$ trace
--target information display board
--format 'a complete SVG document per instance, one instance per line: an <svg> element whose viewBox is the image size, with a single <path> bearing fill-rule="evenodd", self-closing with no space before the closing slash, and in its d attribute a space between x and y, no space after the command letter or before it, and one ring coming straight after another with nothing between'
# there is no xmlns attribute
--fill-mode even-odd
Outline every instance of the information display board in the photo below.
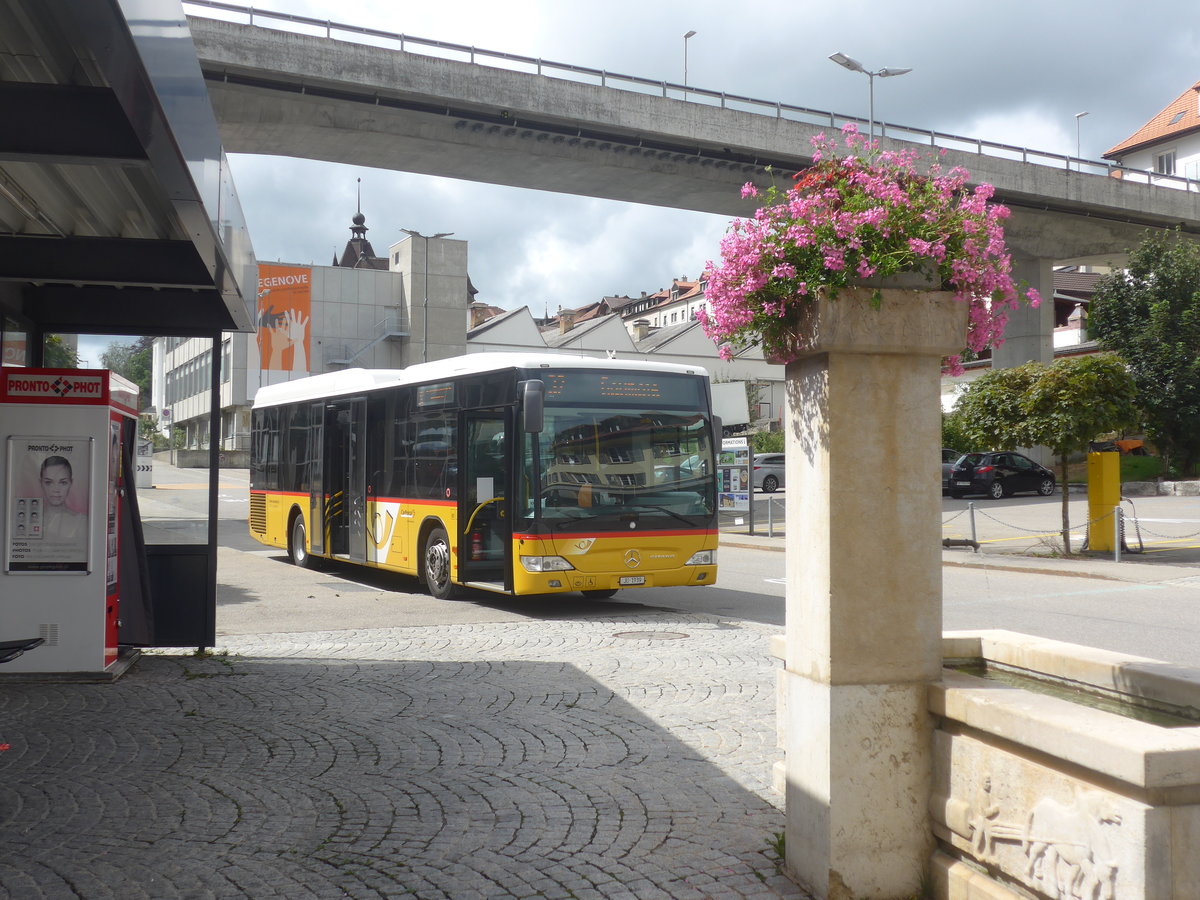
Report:
<svg viewBox="0 0 1200 900"><path fill-rule="evenodd" d="M7 444L6 514L5 573L57 573L86 574L90 572L89 503L93 438L85 436L9 436Z"/></svg>
<svg viewBox="0 0 1200 900"><path fill-rule="evenodd" d="M749 511L751 492L751 456L748 438L723 438L717 467L718 481L718 506L721 511Z"/></svg>

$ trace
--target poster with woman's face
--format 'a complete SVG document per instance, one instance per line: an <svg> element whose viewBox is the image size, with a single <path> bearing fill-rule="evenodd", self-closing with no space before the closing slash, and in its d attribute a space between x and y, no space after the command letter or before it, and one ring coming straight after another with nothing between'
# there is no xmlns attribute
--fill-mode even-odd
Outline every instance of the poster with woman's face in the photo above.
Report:
<svg viewBox="0 0 1200 900"><path fill-rule="evenodd" d="M5 566L7 572L53 572L85 574L90 571L89 508L92 450L92 439L88 437L42 437L12 436L7 441L7 476Z"/></svg>

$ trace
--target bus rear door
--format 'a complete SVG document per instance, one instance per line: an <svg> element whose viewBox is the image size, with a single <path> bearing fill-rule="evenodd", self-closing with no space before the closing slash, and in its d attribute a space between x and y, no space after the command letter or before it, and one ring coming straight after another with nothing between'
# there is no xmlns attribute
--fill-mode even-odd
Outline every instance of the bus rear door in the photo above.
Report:
<svg viewBox="0 0 1200 900"><path fill-rule="evenodd" d="M465 411L459 432L461 436L459 498L459 581L494 590L512 591L512 522L509 493L514 469L512 411L507 408Z"/></svg>
<svg viewBox="0 0 1200 900"><path fill-rule="evenodd" d="M351 400L337 400L326 406L323 485L326 502L324 513L324 528L327 538L329 555L361 562L366 561L366 480L365 461L366 399L358 398Z"/></svg>

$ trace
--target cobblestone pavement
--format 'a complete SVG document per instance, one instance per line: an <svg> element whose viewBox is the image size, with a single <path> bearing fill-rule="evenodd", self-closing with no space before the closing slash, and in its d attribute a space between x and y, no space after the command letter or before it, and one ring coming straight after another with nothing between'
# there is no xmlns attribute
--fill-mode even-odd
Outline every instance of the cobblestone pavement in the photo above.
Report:
<svg viewBox="0 0 1200 900"><path fill-rule="evenodd" d="M775 663L767 650L772 628L696 615L658 614L603 620L393 628L232 638L215 656L147 654L116 684L0 684L0 795L0 896L19 898L424 898L799 898L805 895L777 869L772 840L784 827L781 797L770 787L771 765L780 756L775 741Z"/></svg>

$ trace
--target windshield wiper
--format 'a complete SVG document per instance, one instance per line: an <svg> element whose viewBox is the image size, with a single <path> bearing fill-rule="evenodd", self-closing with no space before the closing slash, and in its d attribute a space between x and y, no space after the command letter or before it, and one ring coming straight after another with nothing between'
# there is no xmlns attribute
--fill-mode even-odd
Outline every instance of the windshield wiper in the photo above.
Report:
<svg viewBox="0 0 1200 900"><path fill-rule="evenodd" d="M693 528L695 523L683 515L663 506L651 504L643 504L634 502L628 504L626 508L647 509L651 509L665 513L675 518Z"/></svg>

